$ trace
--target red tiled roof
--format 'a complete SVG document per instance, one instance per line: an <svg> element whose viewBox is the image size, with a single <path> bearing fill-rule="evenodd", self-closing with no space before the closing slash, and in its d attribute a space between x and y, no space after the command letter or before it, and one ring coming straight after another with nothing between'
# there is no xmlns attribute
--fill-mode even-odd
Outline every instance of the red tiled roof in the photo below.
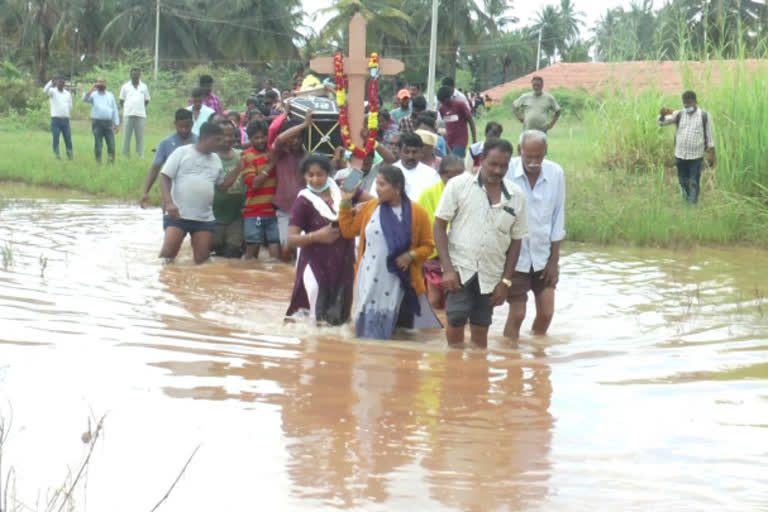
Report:
<svg viewBox="0 0 768 512"><path fill-rule="evenodd" d="M678 93L706 82L720 82L722 70L734 67L739 61L731 60L701 62L657 61L601 62L575 63L558 63L482 92L499 101L506 93L529 87L532 77L538 75L544 79L545 87L549 89L560 86L573 89L583 88L590 92L615 88L639 90L655 87L665 93ZM743 61L746 71L752 71L759 67L768 67L768 60L751 59Z"/></svg>

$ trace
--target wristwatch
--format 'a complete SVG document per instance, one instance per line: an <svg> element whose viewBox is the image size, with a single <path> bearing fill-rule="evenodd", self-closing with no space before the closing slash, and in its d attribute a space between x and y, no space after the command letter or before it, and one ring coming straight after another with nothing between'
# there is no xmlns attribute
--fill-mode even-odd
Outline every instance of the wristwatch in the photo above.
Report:
<svg viewBox="0 0 768 512"><path fill-rule="evenodd" d="M505 285L507 288L511 288L512 284L512 282L511 280L506 278L502 278L501 283Z"/></svg>

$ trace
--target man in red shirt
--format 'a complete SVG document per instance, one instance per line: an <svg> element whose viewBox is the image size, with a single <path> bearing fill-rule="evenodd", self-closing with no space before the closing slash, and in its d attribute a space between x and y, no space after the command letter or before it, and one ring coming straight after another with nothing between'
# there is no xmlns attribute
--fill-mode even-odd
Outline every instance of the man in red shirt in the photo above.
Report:
<svg viewBox="0 0 768 512"><path fill-rule="evenodd" d="M471 132L473 144L476 140L476 129L471 112L466 104L462 101L452 97L452 90L448 87L443 85L438 92L437 97L440 104L439 109L440 114L446 125L446 134L445 139L452 153L457 156L464 158L466 153L466 149L468 144L468 125Z"/></svg>

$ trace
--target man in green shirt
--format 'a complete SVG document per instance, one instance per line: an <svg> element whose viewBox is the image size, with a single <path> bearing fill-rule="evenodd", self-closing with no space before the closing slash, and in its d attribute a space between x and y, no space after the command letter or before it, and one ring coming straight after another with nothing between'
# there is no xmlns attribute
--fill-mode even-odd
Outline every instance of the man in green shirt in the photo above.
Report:
<svg viewBox="0 0 768 512"><path fill-rule="evenodd" d="M524 126L524 130L538 130L546 133L553 128L560 116L561 111L559 105L553 96L543 91L543 78L535 75L532 80L532 84L533 92L524 94L517 99L513 104L514 112L516 116Z"/></svg>
<svg viewBox="0 0 768 512"><path fill-rule="evenodd" d="M243 224L242 211L245 194L245 188L240 175L230 188L225 191L215 191L213 203L213 209L216 225L216 230L211 239L211 251L217 255L232 258L238 258L242 255L243 241ZM238 165L241 154L240 150L232 149L239 133L231 120L223 120L218 124L222 127L224 134L223 144L218 153L224 170L227 174Z"/></svg>

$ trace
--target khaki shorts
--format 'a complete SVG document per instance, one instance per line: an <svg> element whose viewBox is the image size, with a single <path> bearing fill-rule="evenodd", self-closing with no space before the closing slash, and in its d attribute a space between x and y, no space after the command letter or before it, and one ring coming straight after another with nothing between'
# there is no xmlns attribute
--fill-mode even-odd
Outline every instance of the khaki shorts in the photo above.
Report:
<svg viewBox="0 0 768 512"><path fill-rule="evenodd" d="M515 271L512 277L512 284L509 291L508 300L509 303L526 303L529 290L533 292L534 296L537 296L547 288L556 288L556 285L549 285L542 279L543 271L524 273Z"/></svg>

